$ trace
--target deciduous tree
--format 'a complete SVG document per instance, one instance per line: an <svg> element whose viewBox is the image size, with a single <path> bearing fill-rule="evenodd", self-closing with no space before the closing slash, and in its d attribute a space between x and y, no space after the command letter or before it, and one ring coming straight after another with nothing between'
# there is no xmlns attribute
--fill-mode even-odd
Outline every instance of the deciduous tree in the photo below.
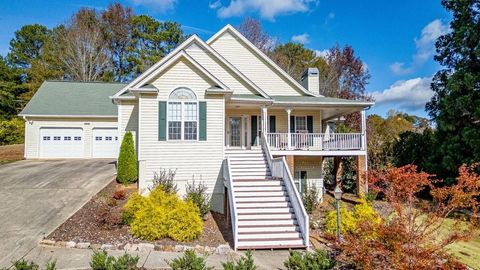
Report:
<svg viewBox="0 0 480 270"><path fill-rule="evenodd" d="M270 36L263 28L259 20L247 17L241 23L238 28L239 32L244 36L258 48L262 51L267 54L274 48L275 43L275 39Z"/></svg>

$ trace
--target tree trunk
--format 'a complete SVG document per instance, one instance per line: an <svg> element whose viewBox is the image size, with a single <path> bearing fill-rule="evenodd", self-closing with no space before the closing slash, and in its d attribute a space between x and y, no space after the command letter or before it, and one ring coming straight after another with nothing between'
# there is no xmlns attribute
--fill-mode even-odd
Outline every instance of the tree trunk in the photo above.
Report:
<svg viewBox="0 0 480 270"><path fill-rule="evenodd" d="M335 182L335 186L341 186L341 178L343 174L343 158L341 157L334 157L334 168Z"/></svg>

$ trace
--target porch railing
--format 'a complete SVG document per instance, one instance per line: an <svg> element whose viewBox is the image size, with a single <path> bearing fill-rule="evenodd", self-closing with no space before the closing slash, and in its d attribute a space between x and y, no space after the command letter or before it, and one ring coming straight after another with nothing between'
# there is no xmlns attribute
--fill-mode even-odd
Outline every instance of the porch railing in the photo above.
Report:
<svg viewBox="0 0 480 270"><path fill-rule="evenodd" d="M304 244L308 249L309 245L309 217L306 211L302 201L299 193L294 182L294 180L286 162L285 157L281 157L273 158L268 144L265 137L261 136L261 142L262 148L267 158L267 162L269 166L272 173L272 177L276 178L283 179L288 196L289 196L292 207L303 237Z"/></svg>
<svg viewBox="0 0 480 270"><path fill-rule="evenodd" d="M235 195L232 177L230 162L229 158L224 159L223 170L223 176L225 180L225 186L227 187L228 193L228 200L230 212L231 224L232 231L235 251L237 250L238 242L238 215L236 212L236 206Z"/></svg>
<svg viewBox="0 0 480 270"><path fill-rule="evenodd" d="M365 149L363 143L363 133L267 133L267 138L268 144L272 150L325 150L329 151L334 150L361 150Z"/></svg>

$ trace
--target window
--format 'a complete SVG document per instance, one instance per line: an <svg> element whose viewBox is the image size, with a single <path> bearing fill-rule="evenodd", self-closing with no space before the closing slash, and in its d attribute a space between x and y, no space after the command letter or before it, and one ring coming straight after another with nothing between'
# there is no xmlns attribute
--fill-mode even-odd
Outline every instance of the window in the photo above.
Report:
<svg viewBox="0 0 480 270"><path fill-rule="evenodd" d="M43 136L43 140L46 141L50 140L50 136Z"/></svg>
<svg viewBox="0 0 480 270"><path fill-rule="evenodd" d="M295 119L295 130L297 133L301 131L306 131L307 129L307 117L305 116L296 116Z"/></svg>
<svg viewBox="0 0 480 270"><path fill-rule="evenodd" d="M102 139L102 137L100 136L96 136L95 139L97 141L101 141Z"/></svg>
<svg viewBox="0 0 480 270"><path fill-rule="evenodd" d="M104 138L106 139L104 140L108 141L112 141L112 137L110 136L108 136Z"/></svg>
<svg viewBox="0 0 480 270"><path fill-rule="evenodd" d="M61 139L61 137L59 136L55 136L52 138L56 141L62 140Z"/></svg>
<svg viewBox="0 0 480 270"><path fill-rule="evenodd" d="M80 141L81 139L81 137L79 136L75 136L74 139L76 141Z"/></svg>
<svg viewBox="0 0 480 270"><path fill-rule="evenodd" d="M198 136L198 103L194 92L187 88L179 88L170 93L167 111L168 131L168 140L197 140Z"/></svg>
<svg viewBox="0 0 480 270"><path fill-rule="evenodd" d="M298 191L302 194L306 191L307 185L307 179L308 179L307 175L307 171L295 171L294 176L295 174L294 181L297 186Z"/></svg>
<svg viewBox="0 0 480 270"><path fill-rule="evenodd" d="M118 141L118 136L115 136L115 141Z"/></svg>
<svg viewBox="0 0 480 270"><path fill-rule="evenodd" d="M64 140L66 141L70 141L71 139L71 137L69 136L64 136Z"/></svg>

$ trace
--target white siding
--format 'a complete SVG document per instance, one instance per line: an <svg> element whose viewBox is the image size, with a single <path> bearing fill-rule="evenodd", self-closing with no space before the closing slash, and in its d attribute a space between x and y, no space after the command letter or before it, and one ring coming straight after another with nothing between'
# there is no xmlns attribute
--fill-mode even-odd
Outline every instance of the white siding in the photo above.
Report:
<svg viewBox="0 0 480 270"><path fill-rule="evenodd" d="M295 161L294 166L295 171L307 171L307 182L309 186L314 185L320 192L320 197L324 196L323 195L323 189L324 185L322 167L321 168L322 161L322 157L295 157Z"/></svg>
<svg viewBox="0 0 480 270"><path fill-rule="evenodd" d="M186 49L187 53L196 61L209 71L213 75L227 86L234 91L234 94L259 94L250 86L244 82L237 75L230 71L225 65L214 60L211 55L207 54L204 50L197 45L195 43Z"/></svg>
<svg viewBox="0 0 480 270"><path fill-rule="evenodd" d="M132 133L134 140L134 145L137 145L138 137L137 138L138 124L138 100L131 101L127 101L123 100L124 101L119 101L118 108L118 118L119 136L120 142L122 141L124 136L125 132L129 131Z"/></svg>
<svg viewBox="0 0 480 270"><path fill-rule="evenodd" d="M85 118L63 118L59 119L47 118L39 118L29 117L26 122L25 137L26 138L25 145L25 158L30 159L39 158L39 150L40 128L44 127L67 128L75 127L76 128L82 128L84 132L83 134L84 138L84 158L92 158L92 129L102 127L117 128L117 119L113 118L109 119Z"/></svg>
<svg viewBox="0 0 480 270"><path fill-rule="evenodd" d="M279 72L274 70L270 65L258 56L242 42L234 38L229 32L226 32L210 45L219 53L231 63L265 92L269 95L287 95L298 96L302 95L299 90L284 78Z"/></svg>
<svg viewBox="0 0 480 270"><path fill-rule="evenodd" d="M222 168L224 145L223 135L224 125L224 101L223 96L205 97L205 90L212 85L208 78L187 62L180 61L162 73L153 83L159 90L159 95L142 95L139 100L139 139L138 144L139 160L145 160L145 180L141 180L139 184L142 190L151 183L155 172L165 169L177 170L175 180L182 196L185 192L186 184L194 179L196 182L203 181L208 187L210 192L212 192L213 210L219 212L223 212L223 185ZM207 141L158 141L158 107L159 101L166 101L171 91L180 86L188 87L196 93L199 101L207 101Z"/></svg>

